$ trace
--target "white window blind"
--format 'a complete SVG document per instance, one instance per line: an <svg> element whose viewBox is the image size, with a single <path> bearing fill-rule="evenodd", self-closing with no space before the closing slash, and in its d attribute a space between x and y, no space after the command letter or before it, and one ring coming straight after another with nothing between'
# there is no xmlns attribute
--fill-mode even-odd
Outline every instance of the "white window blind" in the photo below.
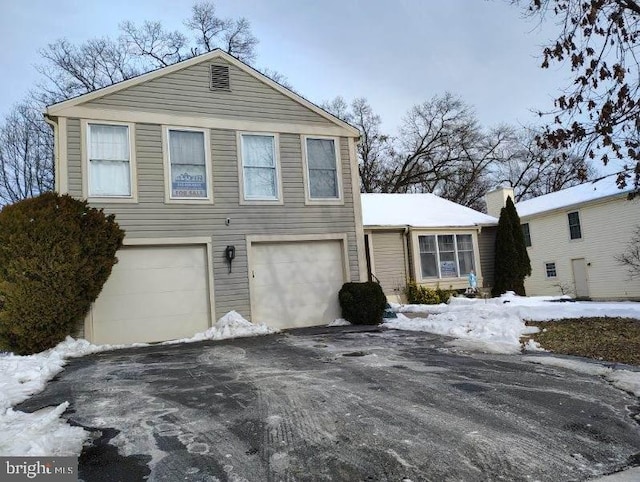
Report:
<svg viewBox="0 0 640 482"><path fill-rule="evenodd" d="M169 155L171 170L171 197L193 199L208 198L205 149L205 137L203 132L193 131L169 130Z"/></svg>
<svg viewBox="0 0 640 482"><path fill-rule="evenodd" d="M245 199L255 199L274 200L278 198L278 186L275 151L275 138L272 136L256 135L242 135L242 159L243 163L244 195Z"/></svg>
<svg viewBox="0 0 640 482"><path fill-rule="evenodd" d="M315 199L339 198L336 161L335 142L333 139L316 139L308 138L306 142L307 158L310 198Z"/></svg>
<svg viewBox="0 0 640 482"><path fill-rule="evenodd" d="M89 169L89 196L131 196L131 181L129 135L128 126L89 124L89 147L88 151Z"/></svg>

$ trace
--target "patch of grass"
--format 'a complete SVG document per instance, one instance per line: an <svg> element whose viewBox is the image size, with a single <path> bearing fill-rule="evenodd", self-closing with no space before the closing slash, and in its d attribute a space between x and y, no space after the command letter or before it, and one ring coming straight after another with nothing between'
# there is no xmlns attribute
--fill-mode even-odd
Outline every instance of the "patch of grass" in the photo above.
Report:
<svg viewBox="0 0 640 482"><path fill-rule="evenodd" d="M626 318L595 317L591 318L583 318L556 320L545 322L527 322L527 326L536 326L540 328L541 332L530 336L544 348L554 353L581 356L613 362L640 365L640 320Z"/></svg>

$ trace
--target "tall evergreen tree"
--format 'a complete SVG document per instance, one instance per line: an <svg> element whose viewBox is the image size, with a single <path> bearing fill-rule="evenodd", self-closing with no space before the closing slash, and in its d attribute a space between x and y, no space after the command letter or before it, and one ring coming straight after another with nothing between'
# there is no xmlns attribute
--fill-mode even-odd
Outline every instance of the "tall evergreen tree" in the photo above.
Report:
<svg viewBox="0 0 640 482"><path fill-rule="evenodd" d="M493 296L499 296L509 290L513 290L515 285L516 273L515 265L517 264L518 256L515 245L511 220L506 208L502 208L500 214L496 237L495 248L494 283L492 291Z"/></svg>
<svg viewBox="0 0 640 482"><path fill-rule="evenodd" d="M513 233L514 244L517 255L517 277L515 281L514 291L518 294L523 296L525 295L524 278L531 275L531 265L529 256L527 250L519 216L511 197L508 197L505 208L509 217Z"/></svg>
<svg viewBox="0 0 640 482"><path fill-rule="evenodd" d="M508 196L505 207L501 211L497 231L495 249L495 262L493 296L498 296L508 291L513 291L520 295L525 296L524 279L531 274L531 266L518 214L512 199Z"/></svg>

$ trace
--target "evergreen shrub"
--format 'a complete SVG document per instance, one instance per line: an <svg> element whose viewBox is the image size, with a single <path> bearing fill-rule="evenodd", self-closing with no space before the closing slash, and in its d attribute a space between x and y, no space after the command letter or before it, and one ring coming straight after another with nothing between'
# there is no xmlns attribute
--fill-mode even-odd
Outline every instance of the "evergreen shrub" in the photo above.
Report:
<svg viewBox="0 0 640 482"><path fill-rule="evenodd" d="M77 323L84 317L99 294L117 260L114 253L122 246L124 235L112 215L106 216L101 209L90 208L85 201L80 201L68 196L51 192L6 206L0 212L0 348L19 354L31 354L50 348L74 333Z"/></svg>
<svg viewBox="0 0 640 482"><path fill-rule="evenodd" d="M380 324L383 320L383 316L387 303L386 297L380 285L374 282L366 282L358 283L350 282L343 285L339 293L339 300L342 311L342 317L353 324L362 325L375 325Z"/></svg>

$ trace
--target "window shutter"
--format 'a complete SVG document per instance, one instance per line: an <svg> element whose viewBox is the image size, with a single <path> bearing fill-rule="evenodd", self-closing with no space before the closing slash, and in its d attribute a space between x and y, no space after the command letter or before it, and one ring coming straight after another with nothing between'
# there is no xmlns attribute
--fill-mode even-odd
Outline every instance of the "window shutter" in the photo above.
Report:
<svg viewBox="0 0 640 482"><path fill-rule="evenodd" d="M210 90L223 90L230 91L229 72L229 67L224 65L218 65L212 64L210 67Z"/></svg>

